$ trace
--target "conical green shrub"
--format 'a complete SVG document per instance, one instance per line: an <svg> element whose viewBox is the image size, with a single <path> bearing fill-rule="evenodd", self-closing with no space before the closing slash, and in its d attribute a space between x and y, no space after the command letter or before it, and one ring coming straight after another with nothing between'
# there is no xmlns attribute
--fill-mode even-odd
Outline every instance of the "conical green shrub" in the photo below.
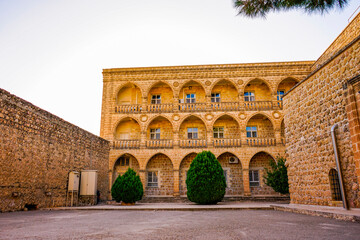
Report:
<svg viewBox="0 0 360 240"><path fill-rule="evenodd" d="M134 203L137 201L141 200L143 195L143 186L141 182L140 178L133 169L129 168L125 173L124 175L118 177L114 183L111 190L112 196L117 202L121 201L125 203Z"/></svg>
<svg viewBox="0 0 360 240"><path fill-rule="evenodd" d="M216 158L214 154L209 151L204 151L199 153L192 162L189 169L187 173L186 186L187 184L187 196L190 201L200 204L215 204L221 201L225 195L226 185L226 181L224 175L223 170L220 164Z"/></svg>
<svg viewBox="0 0 360 240"><path fill-rule="evenodd" d="M113 185L112 184L111 192L112 198L115 199L116 202L120 202L122 200L121 198L120 189L121 175L119 175L116 179Z"/></svg>

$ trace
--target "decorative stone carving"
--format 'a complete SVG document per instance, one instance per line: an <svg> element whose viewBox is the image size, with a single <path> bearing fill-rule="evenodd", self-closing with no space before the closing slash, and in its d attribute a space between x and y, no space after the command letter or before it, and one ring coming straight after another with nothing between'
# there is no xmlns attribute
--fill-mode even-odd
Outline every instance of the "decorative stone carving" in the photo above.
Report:
<svg viewBox="0 0 360 240"><path fill-rule="evenodd" d="M279 111L274 111L276 112L273 112L273 116L276 120L277 119L281 117L281 113L277 112Z"/></svg>
<svg viewBox="0 0 360 240"><path fill-rule="evenodd" d="M176 121L177 121L181 118L180 117L178 114L174 114L173 116L173 120Z"/></svg>
<svg viewBox="0 0 360 240"><path fill-rule="evenodd" d="M178 87L179 85L179 83L178 82L174 82L173 85L174 87Z"/></svg>
<svg viewBox="0 0 360 240"><path fill-rule="evenodd" d="M243 80L239 80L237 81L238 85L242 85L243 84Z"/></svg>
<svg viewBox="0 0 360 240"><path fill-rule="evenodd" d="M211 84L211 80L210 82L209 80L205 82L206 87L207 86L210 86Z"/></svg>
<svg viewBox="0 0 360 240"><path fill-rule="evenodd" d="M208 121L211 121L213 119L213 115L212 114L208 114L205 116Z"/></svg>
<svg viewBox="0 0 360 240"><path fill-rule="evenodd" d="M148 118L148 116L146 115L142 115L141 114L140 119L142 122L146 122Z"/></svg>
<svg viewBox="0 0 360 240"><path fill-rule="evenodd" d="M240 112L239 117L241 120L245 120L246 118L246 114L242 113L241 114Z"/></svg>

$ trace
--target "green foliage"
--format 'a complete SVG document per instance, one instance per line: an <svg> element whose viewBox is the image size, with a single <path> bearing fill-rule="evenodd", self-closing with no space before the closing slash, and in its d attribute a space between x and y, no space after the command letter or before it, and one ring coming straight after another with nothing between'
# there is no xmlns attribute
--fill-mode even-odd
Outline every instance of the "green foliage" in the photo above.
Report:
<svg viewBox="0 0 360 240"><path fill-rule="evenodd" d="M222 167L214 155L214 154L209 151L204 151L199 153L192 162L189 169L187 173L186 186L187 184L187 196L190 201L200 204L215 204L223 199L224 195L225 195L226 183Z"/></svg>
<svg viewBox="0 0 360 240"><path fill-rule="evenodd" d="M317 12L324 13L335 7L340 9L347 5L348 0L275 0L235 0L235 6L238 10L239 15L243 15L249 17L265 17L269 12L274 11L284 11L292 9L304 9L307 13Z"/></svg>
<svg viewBox="0 0 360 240"><path fill-rule="evenodd" d="M284 194L288 194L289 192L289 186L288 181L287 168L285 165L286 159L282 157L277 157L277 161L275 162L272 158L270 161L271 171L265 168L266 174L264 177L265 179L265 184L271 187L277 192Z"/></svg>
<svg viewBox="0 0 360 240"><path fill-rule="evenodd" d="M112 198L115 199L116 202L120 202L122 200L121 197L120 191L119 188L120 190L121 175L119 175L112 186L111 191Z"/></svg>
<svg viewBox="0 0 360 240"><path fill-rule="evenodd" d="M141 200L143 195L143 186L141 182L140 178L133 169L129 168L125 173L124 175L118 177L114 183L111 190L112 197L118 202L123 201L121 202L128 203L134 203L137 201Z"/></svg>

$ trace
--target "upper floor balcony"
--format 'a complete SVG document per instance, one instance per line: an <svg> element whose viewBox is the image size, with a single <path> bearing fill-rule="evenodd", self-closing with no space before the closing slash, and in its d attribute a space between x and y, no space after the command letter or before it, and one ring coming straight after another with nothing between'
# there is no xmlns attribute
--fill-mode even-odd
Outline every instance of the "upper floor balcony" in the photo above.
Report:
<svg viewBox="0 0 360 240"><path fill-rule="evenodd" d="M210 126L205 124L203 120L196 116L191 115L183 120L179 127L174 128L173 123L163 116L159 116L155 118L146 126L146 130L142 131L139 123L134 119L130 117L125 118L120 121L116 128L112 145L112 149L136 149L145 148L152 149L181 148L210 148L257 147L284 146L284 124L282 122L280 131L275 129L272 122L263 114L257 114L248 120L245 127L240 127L239 123L232 117L228 115L224 115L220 117Z"/></svg>
<svg viewBox="0 0 360 240"><path fill-rule="evenodd" d="M179 91L175 93L173 89L165 82L159 82L153 85L145 96L139 87L131 83L125 84L117 93L114 113L134 113L183 112L225 111L239 111L280 110L283 108L282 101L282 95L297 83L292 79L284 79L278 86L276 91L271 91L267 83L259 79L254 79L246 84L245 88L239 89L231 82L226 80L222 80L216 83L208 93L200 83L194 81L190 81L183 85Z"/></svg>

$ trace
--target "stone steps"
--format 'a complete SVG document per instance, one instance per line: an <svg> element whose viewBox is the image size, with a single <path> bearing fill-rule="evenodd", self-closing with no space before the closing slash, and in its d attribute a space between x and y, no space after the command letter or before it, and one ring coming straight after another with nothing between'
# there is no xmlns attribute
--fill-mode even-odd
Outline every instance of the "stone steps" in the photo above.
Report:
<svg viewBox="0 0 360 240"><path fill-rule="evenodd" d="M227 197L226 195L222 201L222 202L241 201L245 201L266 202L280 202L289 203L290 201L290 197L288 196L233 196ZM190 202L186 197L158 196L156 197L145 197L138 203L179 203Z"/></svg>

